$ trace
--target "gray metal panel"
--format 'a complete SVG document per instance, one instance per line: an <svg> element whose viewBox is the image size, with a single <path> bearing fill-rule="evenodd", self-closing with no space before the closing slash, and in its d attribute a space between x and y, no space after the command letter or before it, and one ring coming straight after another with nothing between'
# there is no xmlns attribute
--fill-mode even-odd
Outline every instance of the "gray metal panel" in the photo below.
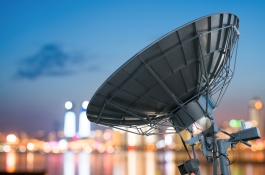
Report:
<svg viewBox="0 0 265 175"><path fill-rule="evenodd" d="M87 116L90 121L111 126L127 125L125 126L138 125L142 125L158 121L162 118L170 118L172 115L180 117L174 122L182 128L176 131L182 130L193 122L198 119L184 114L178 115L184 112L180 110L182 104L184 105L192 100L206 89L206 81L201 77L203 76L210 80L216 79L223 69L223 65L228 59L222 55L224 52L228 52L227 47L231 47L234 45L229 44L229 40L233 39L232 24L238 29L239 21L235 15L228 13L219 13L200 18L182 26L168 33L139 52L130 59L116 71L104 82L91 99L87 109Z"/></svg>

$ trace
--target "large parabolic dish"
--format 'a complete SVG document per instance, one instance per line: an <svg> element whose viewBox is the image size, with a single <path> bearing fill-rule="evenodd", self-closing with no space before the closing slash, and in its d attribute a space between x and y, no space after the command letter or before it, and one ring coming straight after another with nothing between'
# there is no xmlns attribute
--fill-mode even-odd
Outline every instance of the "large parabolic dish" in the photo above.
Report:
<svg viewBox="0 0 265 175"><path fill-rule="evenodd" d="M217 13L200 18L182 26L170 32L157 40L136 54L111 75L101 86L93 96L87 108L87 117L92 122L124 130L141 135L146 135L175 132L180 132L204 116L209 116L219 103L222 96L234 73L234 67L237 45L239 34L238 29L239 25L239 21L238 17L230 13Z"/></svg>

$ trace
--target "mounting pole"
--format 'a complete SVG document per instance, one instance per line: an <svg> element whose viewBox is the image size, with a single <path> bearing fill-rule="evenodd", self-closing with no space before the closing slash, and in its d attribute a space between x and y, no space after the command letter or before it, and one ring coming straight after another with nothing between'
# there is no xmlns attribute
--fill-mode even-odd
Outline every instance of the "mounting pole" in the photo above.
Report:
<svg viewBox="0 0 265 175"><path fill-rule="evenodd" d="M231 175L230 170L230 165L227 159L228 156L227 151L228 148L231 144L232 143L227 140L223 139L217 141L218 146L219 156L220 171L221 175Z"/></svg>
<svg viewBox="0 0 265 175"><path fill-rule="evenodd" d="M190 133L191 134L191 138L195 137L194 136L193 125L190 125L187 129ZM193 154L193 158L196 159L197 159L196 152L195 148L194 147L195 144L192 144L191 146ZM193 172L196 174L194 175L200 175L200 170L198 167L197 171Z"/></svg>
<svg viewBox="0 0 265 175"><path fill-rule="evenodd" d="M217 175L217 161L216 163L217 159L217 154L216 156L217 151L216 142L217 144L216 136L216 132L214 128L212 139L213 139L213 175ZM213 126L214 124L214 119L212 114L211 123Z"/></svg>

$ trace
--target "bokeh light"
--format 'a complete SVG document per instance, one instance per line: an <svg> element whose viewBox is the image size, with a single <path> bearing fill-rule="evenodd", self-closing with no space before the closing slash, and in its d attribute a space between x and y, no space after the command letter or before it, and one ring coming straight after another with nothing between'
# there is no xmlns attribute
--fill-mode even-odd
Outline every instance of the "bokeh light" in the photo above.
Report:
<svg viewBox="0 0 265 175"><path fill-rule="evenodd" d="M109 140L111 137L110 133L106 132L103 134L103 138L106 140Z"/></svg>
<svg viewBox="0 0 265 175"><path fill-rule="evenodd" d="M6 140L11 143L12 143L16 142L17 138L14 134L9 134L8 136L7 134Z"/></svg>
<svg viewBox="0 0 265 175"><path fill-rule="evenodd" d="M246 129L247 128L251 128L252 127L252 123L249 121L245 122Z"/></svg>
<svg viewBox="0 0 265 175"><path fill-rule="evenodd" d="M5 144L3 148L3 151L6 152L10 152L11 150L11 149L10 145L6 144Z"/></svg>
<svg viewBox="0 0 265 175"><path fill-rule="evenodd" d="M252 145L251 148L252 151L255 152L257 151L256 145Z"/></svg>
<svg viewBox="0 0 265 175"><path fill-rule="evenodd" d="M48 142L45 142L43 145L43 150L45 153L49 153L51 150L51 148Z"/></svg>
<svg viewBox="0 0 265 175"><path fill-rule="evenodd" d="M254 127L258 126L258 122L256 120L252 120L251 123L253 127Z"/></svg>
<svg viewBox="0 0 265 175"><path fill-rule="evenodd" d="M260 101L256 101L254 105L255 109L260 110L262 107L262 102Z"/></svg>
<svg viewBox="0 0 265 175"><path fill-rule="evenodd" d="M27 145L27 149L30 151L34 150L34 144L32 143L28 143Z"/></svg>
<svg viewBox="0 0 265 175"><path fill-rule="evenodd" d="M63 151L67 150L68 146L68 144L66 140L65 139L61 139L58 144L58 145L60 149L61 150Z"/></svg>
<svg viewBox="0 0 265 175"><path fill-rule="evenodd" d="M166 135L165 138L165 145L171 145L172 141L172 136L170 135Z"/></svg>
<svg viewBox="0 0 265 175"><path fill-rule="evenodd" d="M257 150L261 151L262 150L263 150L264 147L262 142L259 142L259 144L258 142L256 146Z"/></svg>
<svg viewBox="0 0 265 175"><path fill-rule="evenodd" d="M82 104L83 109L87 109L87 107L89 103L88 101L84 101Z"/></svg>
<svg viewBox="0 0 265 175"><path fill-rule="evenodd" d="M108 146L107 148L107 152L110 153L114 153L114 148L112 146Z"/></svg>
<svg viewBox="0 0 265 175"><path fill-rule="evenodd" d="M229 123L230 127L236 127L237 123L236 120L232 119L232 121L231 119Z"/></svg>
<svg viewBox="0 0 265 175"><path fill-rule="evenodd" d="M22 145L20 146L19 147L19 151L23 153L24 152L26 152L26 146Z"/></svg>
<svg viewBox="0 0 265 175"><path fill-rule="evenodd" d="M99 153L104 153L105 149L106 148L102 145L99 145L98 149Z"/></svg>
<svg viewBox="0 0 265 175"><path fill-rule="evenodd" d="M0 152L4 152L4 145L2 144L0 144Z"/></svg>
<svg viewBox="0 0 265 175"><path fill-rule="evenodd" d="M72 102L68 101L65 103L65 108L68 110L72 109L73 105Z"/></svg>
<svg viewBox="0 0 265 175"><path fill-rule="evenodd" d="M90 146L86 146L85 149L86 154L87 153L91 153L93 151L91 147Z"/></svg>
<svg viewBox="0 0 265 175"><path fill-rule="evenodd" d="M159 140L156 144L157 149L161 149L165 147L166 145L164 140Z"/></svg>

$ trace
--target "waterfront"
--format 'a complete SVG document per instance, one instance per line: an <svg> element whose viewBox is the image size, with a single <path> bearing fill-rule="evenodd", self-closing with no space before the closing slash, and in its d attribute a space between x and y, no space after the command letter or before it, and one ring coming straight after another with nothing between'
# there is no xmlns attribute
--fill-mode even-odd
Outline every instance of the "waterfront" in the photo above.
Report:
<svg viewBox="0 0 265 175"><path fill-rule="evenodd" d="M89 154L83 151L74 154L71 150L65 153L53 154L52 153L46 154L28 152L26 153L18 153L12 152L4 153L0 153L0 171L13 172L39 172L44 171L50 175L125 175L178 175L179 173L177 166L181 164L183 160L187 160L187 156L185 152L165 151L122 151L118 153L108 154L110 153L91 153ZM248 153L236 153L238 161L231 166L231 171L233 175L242 175L265 174L265 169L264 152L250 152ZM201 161L200 171L201 169L201 174L208 175L212 174L212 164L206 162L201 155L197 155ZM244 156L248 162L243 158Z"/></svg>

